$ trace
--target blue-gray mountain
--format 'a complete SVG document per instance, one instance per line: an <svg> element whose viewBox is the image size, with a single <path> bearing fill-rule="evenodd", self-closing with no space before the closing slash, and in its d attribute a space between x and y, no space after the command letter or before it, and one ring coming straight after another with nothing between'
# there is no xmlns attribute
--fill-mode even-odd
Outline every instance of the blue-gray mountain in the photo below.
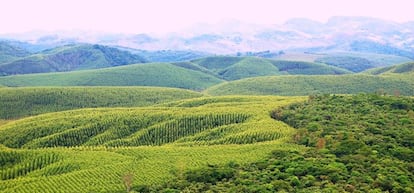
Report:
<svg viewBox="0 0 414 193"><path fill-rule="evenodd" d="M318 51L360 51L373 53L394 54L401 56L413 58L414 42L414 22L399 23L372 18L362 17L333 17L324 23L300 18L292 19L281 25L263 26L256 24L248 24L235 21L225 22L218 25L209 25L211 24L198 25L183 32L174 33L158 36L151 34L95 34L92 32L86 32L79 36L79 33L72 34L56 35L47 34L39 35L35 41L38 45L46 45L78 42L116 46L120 46L144 50L189 50L198 51L216 54L233 54L239 52L250 52L290 50L313 50L318 47ZM28 33L26 39L24 35L20 35L20 40L33 40L33 35Z"/></svg>
<svg viewBox="0 0 414 193"><path fill-rule="evenodd" d="M5 75L26 74L33 73L56 72L90 69L94 69L146 62L144 58L138 55L129 52L106 46L86 44L73 44L46 50L35 54L29 54L23 51L19 52L15 52L16 57L11 58L3 63L0 63L0 75ZM1 50L0 54L8 53Z"/></svg>

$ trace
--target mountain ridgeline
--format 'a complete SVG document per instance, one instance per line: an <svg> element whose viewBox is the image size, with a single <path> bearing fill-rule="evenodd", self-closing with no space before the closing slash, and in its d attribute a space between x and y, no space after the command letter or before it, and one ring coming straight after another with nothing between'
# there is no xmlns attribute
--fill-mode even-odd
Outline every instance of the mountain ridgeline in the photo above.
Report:
<svg viewBox="0 0 414 193"><path fill-rule="evenodd" d="M76 44L72 45L68 45L51 49L45 50L39 53L28 55L24 57L15 58L15 60L9 61L4 63L0 63L0 74L4 75L27 74L34 73L59 72L89 69L93 69L110 67L131 64L147 62L145 59L138 55L132 54L129 52L106 46L85 44Z"/></svg>
<svg viewBox="0 0 414 193"><path fill-rule="evenodd" d="M30 53L24 49L17 46L15 46L6 41L0 41L0 64L3 63L9 62L26 56L30 55Z"/></svg>

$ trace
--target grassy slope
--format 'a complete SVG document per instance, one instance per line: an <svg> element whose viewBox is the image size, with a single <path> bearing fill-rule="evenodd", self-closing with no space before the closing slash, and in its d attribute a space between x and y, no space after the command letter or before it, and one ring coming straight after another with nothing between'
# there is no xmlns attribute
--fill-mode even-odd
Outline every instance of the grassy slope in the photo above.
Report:
<svg viewBox="0 0 414 193"><path fill-rule="evenodd" d="M209 88L204 92L213 95L227 95L231 94L242 95L308 95L322 93L349 94L364 92L373 93L379 91L389 93L393 93L397 91L404 95L414 95L414 77L409 75L389 76L354 75L348 75L334 76L330 75L310 76L297 76L275 76L251 78L230 82L223 83Z"/></svg>
<svg viewBox="0 0 414 193"><path fill-rule="evenodd" d="M214 115L238 113L248 114L250 118L243 122L210 128L191 135L187 135L161 146L147 146L107 148L94 146L90 147L85 143L79 147L39 149L29 150L25 149L17 150L11 150L3 147L2 152L15 152L25 155L29 152L35 156L21 158L22 162L12 163L7 168L27 167L23 164L39 154L55 154L57 161L47 164L39 169L34 169L19 178L0 181L0 192L119 192L123 191L122 177L128 173L132 173L134 177L133 185L160 183L173 176L172 171L178 172L191 168L195 168L207 164L221 164L233 161L240 163L246 163L254 161L267 154L274 149L301 149L301 147L283 143L292 135L294 130L282 123L270 118L269 113L273 108L304 100L304 98L292 97L288 98L282 97L209 97L211 98L191 99L171 103L164 107L129 108L125 109L89 109L47 114L11 122L0 127L2 142L13 147L7 141L27 132L45 130L47 125L51 128L62 128L63 130L44 138L52 138L69 132L73 126L87 122L94 124L107 124L115 123L123 125L124 130L129 121L138 120L142 115L160 117L164 114L170 116L172 121L181 118L215 114ZM26 147L42 140L42 138L26 143ZM123 138L135 137L143 133L144 130ZM75 140L74 136L63 138L67 141ZM268 142L253 143L262 139ZM0 171L5 171L4 167L0 166ZM108 132L112 129L104 127ZM96 136L88 139L96 139Z"/></svg>
<svg viewBox="0 0 414 193"><path fill-rule="evenodd" d="M0 77L0 84L8 86L82 86L86 85L91 86L159 86L184 88L196 90L200 90L223 81L218 78L195 71L182 68L166 63L151 63L149 64L139 64L102 69L60 73L53 73L30 75L20 75L16 76Z"/></svg>
<svg viewBox="0 0 414 193"><path fill-rule="evenodd" d="M253 77L269 75L276 75L280 73L278 68L272 64L272 63L267 60L258 58L243 58L243 59L226 68L225 68L218 73L220 76L227 80L236 80L249 77Z"/></svg>
<svg viewBox="0 0 414 193"><path fill-rule="evenodd" d="M377 68L369 70L366 71L366 73L375 75L384 74L413 74L414 72L414 62L407 62L409 63L405 63L391 66L387 67Z"/></svg>
<svg viewBox="0 0 414 193"><path fill-rule="evenodd" d="M80 108L103 107L121 107L148 106L156 104L189 98L193 98L202 96L202 94L193 91L170 88L144 87L68 87L64 88L52 87L32 87L27 88L0 88L0 119L14 119L32 115Z"/></svg>

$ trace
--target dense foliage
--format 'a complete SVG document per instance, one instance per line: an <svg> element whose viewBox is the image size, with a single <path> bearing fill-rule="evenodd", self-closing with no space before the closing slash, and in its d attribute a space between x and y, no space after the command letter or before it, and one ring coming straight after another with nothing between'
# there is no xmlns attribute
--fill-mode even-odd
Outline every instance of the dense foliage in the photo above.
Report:
<svg viewBox="0 0 414 193"><path fill-rule="evenodd" d="M414 100L410 98L404 98L373 95L339 96L329 96L312 96L307 103L299 103L275 110L271 114L273 118L281 120L298 129L297 133L293 138L294 142L308 146L306 151L275 150L266 159L246 165L239 165L232 162L225 165L211 165L196 169L178 173L176 179L161 186L145 187L136 187L136 190L150 192L203 192L207 191L216 192L275 192L279 191L296 192L414 192L414 143Z"/></svg>
<svg viewBox="0 0 414 193"><path fill-rule="evenodd" d="M187 90L168 88L146 87L68 87L64 88L50 87L27 87L25 88L0 88L0 119L14 119L32 115L58 111L82 108L109 107L123 107L146 106L190 98L200 97L203 94Z"/></svg>
<svg viewBox="0 0 414 193"><path fill-rule="evenodd" d="M233 94L244 95L282 95L293 96L297 95L301 96L315 94L355 94L363 92L368 93L384 92L390 94L398 93L402 95L414 95L414 76L408 74L406 75L379 76L352 74L350 75L333 76L329 75L301 76L297 75L293 76L275 76L251 78L224 83L210 87L205 92L212 95L229 95Z"/></svg>

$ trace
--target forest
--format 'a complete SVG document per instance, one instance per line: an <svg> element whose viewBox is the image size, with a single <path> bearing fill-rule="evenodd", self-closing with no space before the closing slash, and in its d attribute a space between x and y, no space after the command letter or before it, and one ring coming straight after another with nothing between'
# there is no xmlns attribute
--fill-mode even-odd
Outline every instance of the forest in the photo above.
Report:
<svg viewBox="0 0 414 193"><path fill-rule="evenodd" d="M232 162L222 165L207 165L197 169L177 172L176 178L160 186L151 187L143 186L138 186L134 188L140 192L285 192L414 192L413 162L414 154L413 147L414 135L412 131L414 127L414 98L383 96L372 94L360 94L355 96L325 95L309 96L307 101L293 104L276 109L271 112L271 117L284 122L297 129L297 133L293 135L290 142L307 146L303 151L287 150L273 150L265 159L247 164L239 164Z"/></svg>

